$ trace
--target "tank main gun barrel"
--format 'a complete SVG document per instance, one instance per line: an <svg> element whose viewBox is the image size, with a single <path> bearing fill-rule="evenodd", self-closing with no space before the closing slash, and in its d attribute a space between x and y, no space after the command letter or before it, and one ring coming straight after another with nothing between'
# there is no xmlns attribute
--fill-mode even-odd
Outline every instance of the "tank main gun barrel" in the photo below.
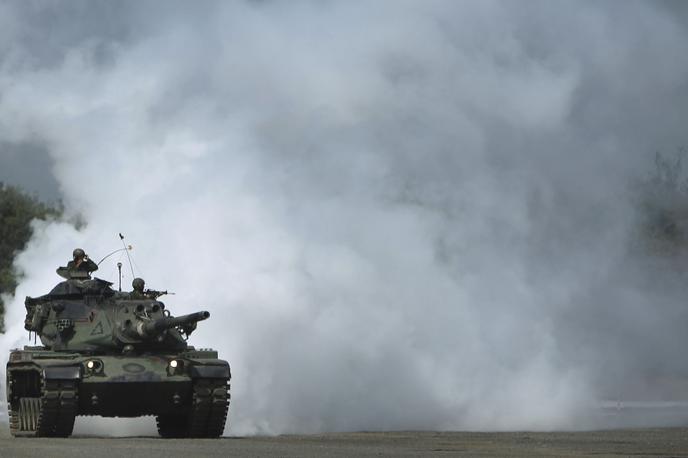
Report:
<svg viewBox="0 0 688 458"><path fill-rule="evenodd" d="M165 330L180 326L194 325L199 321L209 318L210 314L207 310L177 317L165 317L145 322L140 322L137 328L138 334L144 337L148 337L160 334Z"/></svg>

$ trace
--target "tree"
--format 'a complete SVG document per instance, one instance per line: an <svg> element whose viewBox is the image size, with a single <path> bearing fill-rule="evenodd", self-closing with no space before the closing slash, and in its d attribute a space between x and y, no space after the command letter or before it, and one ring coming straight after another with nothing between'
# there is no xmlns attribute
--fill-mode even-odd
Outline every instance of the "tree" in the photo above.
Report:
<svg viewBox="0 0 688 458"><path fill-rule="evenodd" d="M25 248L32 234L31 223L33 219L46 219L59 217L62 213L61 205L53 206L40 202L36 197L31 196L14 186L9 186L0 182L0 294L14 294L20 275L13 267L14 257ZM4 305L0 297L0 331L4 330Z"/></svg>

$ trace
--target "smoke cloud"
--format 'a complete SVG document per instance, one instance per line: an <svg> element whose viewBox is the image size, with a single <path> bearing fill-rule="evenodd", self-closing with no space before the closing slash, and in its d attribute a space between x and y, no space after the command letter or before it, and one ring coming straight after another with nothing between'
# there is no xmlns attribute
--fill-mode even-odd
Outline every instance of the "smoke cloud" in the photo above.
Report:
<svg viewBox="0 0 688 458"><path fill-rule="evenodd" d="M135 270L152 288L176 291L165 302L176 315L206 308L212 315L191 338L192 345L217 348L233 369L230 434L405 429L544 429L582 427L579 408L614 396L651 396L653 392L638 380L688 376L684 262L668 270L637 259L628 251L636 218L628 182L647 171L653 151L684 145L688 108L687 13L680 3L664 2L453 1L327 2L68 2L0 2L0 145L37 144L50 154L53 176L70 217L81 216L88 224L78 230L64 222L35 223L35 236L15 264L26 275L9 304L2 349L25 344L23 297L44 294L59 280L54 271L80 245L96 260L118 247L120 231L134 247ZM116 282L116 257L102 264L97 276Z"/></svg>

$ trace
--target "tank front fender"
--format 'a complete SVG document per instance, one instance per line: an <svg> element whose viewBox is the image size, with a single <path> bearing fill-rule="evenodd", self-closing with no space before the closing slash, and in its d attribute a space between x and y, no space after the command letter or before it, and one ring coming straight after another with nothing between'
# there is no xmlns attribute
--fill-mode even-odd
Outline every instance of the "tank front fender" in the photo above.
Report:
<svg viewBox="0 0 688 458"><path fill-rule="evenodd" d="M192 378L221 378L230 379L230 370L228 365L199 365L197 366L192 366L190 369L190 374Z"/></svg>
<svg viewBox="0 0 688 458"><path fill-rule="evenodd" d="M53 366L51 367L44 367L43 372L44 378L48 380L53 379L65 380L70 379L72 380L77 379L81 379L81 366Z"/></svg>

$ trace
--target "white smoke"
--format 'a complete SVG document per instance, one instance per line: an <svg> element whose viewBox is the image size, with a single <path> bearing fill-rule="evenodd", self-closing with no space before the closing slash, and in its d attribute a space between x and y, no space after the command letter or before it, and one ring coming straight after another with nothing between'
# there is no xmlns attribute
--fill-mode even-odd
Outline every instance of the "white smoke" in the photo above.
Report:
<svg viewBox="0 0 688 458"><path fill-rule="evenodd" d="M634 370L650 367L635 352L642 346L660 369L686 370L686 365L660 355L673 342L637 341L652 315L651 333L683 329L673 319L678 308L664 295L664 313L651 308L659 296L636 287L620 269L625 261L633 215L627 195L628 178L646 166L646 152L683 142L685 113L685 18L675 10L651 3L475 2L253 2L241 3L132 2L113 7L109 2L1 3L0 52L0 141L42 143L49 152L69 217L81 215L87 224L78 230L63 222L36 223L34 236L16 264L26 274L9 306L2 348L23 344L23 297L44 294L59 280L53 272L80 245L96 260L118 247L120 231L134 247L135 268L151 288L174 290L165 303L176 314L207 308L212 315L191 338L195 346L217 348L232 367L231 434L387 429L489 429L573 427L577 409ZM115 257L104 263L97 276L116 282ZM125 263L125 285L132 280Z"/></svg>

